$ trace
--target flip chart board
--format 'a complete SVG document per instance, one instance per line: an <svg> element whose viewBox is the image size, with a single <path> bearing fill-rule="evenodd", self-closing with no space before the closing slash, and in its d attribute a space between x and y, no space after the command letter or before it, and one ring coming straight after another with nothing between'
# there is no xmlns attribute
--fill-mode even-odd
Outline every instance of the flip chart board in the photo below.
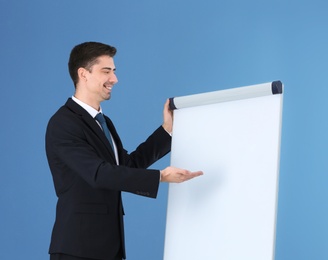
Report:
<svg viewBox="0 0 328 260"><path fill-rule="evenodd" d="M169 184L168 201L164 253L164 260L179 260L183 259L194 260L212 259L219 260L274 260L274 255L277 205L280 149L283 91L283 84L279 81L188 96L171 98L170 106L174 111L174 122L172 140L171 165L195 171L202 170L205 175L180 184Z"/></svg>

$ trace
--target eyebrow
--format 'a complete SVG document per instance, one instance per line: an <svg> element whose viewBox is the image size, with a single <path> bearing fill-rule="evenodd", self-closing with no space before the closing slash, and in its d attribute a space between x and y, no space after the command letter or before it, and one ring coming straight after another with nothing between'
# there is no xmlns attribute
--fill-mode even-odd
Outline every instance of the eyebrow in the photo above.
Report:
<svg viewBox="0 0 328 260"><path fill-rule="evenodd" d="M111 70L115 71L116 69L115 67L114 69L110 67L103 67L102 70Z"/></svg>

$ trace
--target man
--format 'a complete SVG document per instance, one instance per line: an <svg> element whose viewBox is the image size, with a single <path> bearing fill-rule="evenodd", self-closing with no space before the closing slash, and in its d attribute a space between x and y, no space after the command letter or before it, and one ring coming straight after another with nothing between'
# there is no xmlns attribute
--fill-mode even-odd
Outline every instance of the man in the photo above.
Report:
<svg viewBox="0 0 328 260"><path fill-rule="evenodd" d="M113 58L116 53L115 48L105 44L94 42L86 42L74 47L70 54L69 65L69 71L75 87L75 94L51 118L48 125L46 135L46 152L58 199L56 211L56 218L53 230L49 252L51 260L95 259L112 260L125 259L123 220L124 215L121 197L121 190L153 198L157 196L159 182L182 182L202 174L202 172L193 172L172 167L168 167L160 171L145 169L170 151L172 125L173 119L166 100L163 113L164 123L143 143L133 152L129 154L123 147L120 139L110 119L106 116L102 120L101 102L111 98L112 88L118 82L115 72L115 66Z"/></svg>

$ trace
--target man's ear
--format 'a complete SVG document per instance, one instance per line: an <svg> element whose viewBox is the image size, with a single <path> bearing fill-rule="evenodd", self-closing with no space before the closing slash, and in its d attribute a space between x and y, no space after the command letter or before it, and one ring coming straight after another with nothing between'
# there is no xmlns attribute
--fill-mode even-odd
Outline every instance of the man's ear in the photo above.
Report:
<svg viewBox="0 0 328 260"><path fill-rule="evenodd" d="M80 80L86 82L87 80L87 73L88 71L84 68L80 67L77 72L79 79Z"/></svg>

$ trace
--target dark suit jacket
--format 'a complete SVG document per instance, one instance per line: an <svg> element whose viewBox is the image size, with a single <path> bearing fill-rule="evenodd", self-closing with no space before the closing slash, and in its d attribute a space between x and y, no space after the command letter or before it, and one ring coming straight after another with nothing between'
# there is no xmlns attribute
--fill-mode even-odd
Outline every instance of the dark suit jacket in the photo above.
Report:
<svg viewBox="0 0 328 260"><path fill-rule="evenodd" d="M120 249L125 259L123 220L123 210L121 198L121 190L153 198L157 196L160 174L158 170L145 169L170 151L171 138L161 126L143 143L133 152L129 154L124 149L120 139L110 119L106 117L107 123L118 149L119 165L116 165L114 154L107 139L95 120L88 112L70 98L65 105L60 108L49 121L46 133L46 152L53 179L56 192L58 198L55 223L53 229L49 253L61 253L88 258L103 259L110 259L116 256Z"/></svg>

